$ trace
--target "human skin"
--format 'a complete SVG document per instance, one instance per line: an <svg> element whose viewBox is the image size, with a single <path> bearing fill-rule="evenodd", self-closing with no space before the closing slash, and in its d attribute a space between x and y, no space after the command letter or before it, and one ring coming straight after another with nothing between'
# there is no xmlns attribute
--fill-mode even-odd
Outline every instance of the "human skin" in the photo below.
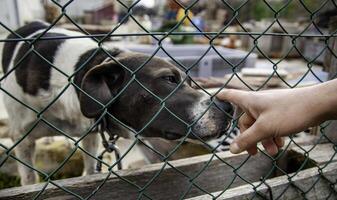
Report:
<svg viewBox="0 0 337 200"><path fill-rule="evenodd" d="M244 114L240 118L238 123L241 133L230 146L231 153L240 153L247 150L250 155L255 155L257 152L257 143L261 142L267 152L271 155L275 155L284 144L283 137L291 135L305 130L311 127L316 126L327 120L337 119L337 80L332 80L327 82L312 86L301 88L290 89L268 90L257 92L250 92L230 89L226 89L220 92L217 96L220 100L228 101L234 104L243 110Z"/></svg>

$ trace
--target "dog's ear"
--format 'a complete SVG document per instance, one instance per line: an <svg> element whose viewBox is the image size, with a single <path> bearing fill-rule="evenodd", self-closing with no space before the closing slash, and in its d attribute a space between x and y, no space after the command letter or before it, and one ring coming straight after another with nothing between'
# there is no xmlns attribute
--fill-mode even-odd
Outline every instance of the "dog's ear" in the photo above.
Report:
<svg viewBox="0 0 337 200"><path fill-rule="evenodd" d="M88 71L84 76L81 83L81 89L86 93L80 92L79 98L81 110L84 116L90 118L94 118L99 116L103 111L104 107L100 104L105 105L116 95L123 84L125 76L125 71L122 66L119 65L113 61L111 61L96 66ZM96 103L95 100L101 103L102 104Z"/></svg>

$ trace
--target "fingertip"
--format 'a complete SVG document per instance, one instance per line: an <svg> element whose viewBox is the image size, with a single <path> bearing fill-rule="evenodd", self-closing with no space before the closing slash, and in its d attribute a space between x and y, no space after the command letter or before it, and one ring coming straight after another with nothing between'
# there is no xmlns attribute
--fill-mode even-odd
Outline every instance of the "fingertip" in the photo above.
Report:
<svg viewBox="0 0 337 200"><path fill-rule="evenodd" d="M218 99L219 98L221 100L227 100L228 97L231 96L231 91L234 89L224 89L222 90L216 95Z"/></svg>
<svg viewBox="0 0 337 200"><path fill-rule="evenodd" d="M274 146L273 144L273 146L268 148L267 151L269 155L274 156L278 153L278 149L275 144L275 146Z"/></svg>
<svg viewBox="0 0 337 200"><path fill-rule="evenodd" d="M242 152L243 151L236 142L233 142L230 146L230 152L234 154L237 154Z"/></svg>
<svg viewBox="0 0 337 200"><path fill-rule="evenodd" d="M242 92L242 91L234 89L225 89L221 91L221 92L217 94L217 98L221 100L226 101L224 100L231 102L235 104L239 102L238 101L237 95L241 92Z"/></svg>
<svg viewBox="0 0 337 200"><path fill-rule="evenodd" d="M237 149L236 148L240 149L240 153L241 152L245 150L249 150L251 148L256 148L257 143L261 141L262 137L259 133L258 127L253 124L253 125L246 129L246 127L244 127L242 128L247 130L241 131L240 129L241 134L235 138L234 142L233 143L233 151ZM235 146L234 148L234 144L235 142Z"/></svg>
<svg viewBox="0 0 337 200"><path fill-rule="evenodd" d="M270 139L268 140L266 140L262 141L262 144L269 155L273 156L277 154L278 152L278 148L275 142L273 141L275 140Z"/></svg>

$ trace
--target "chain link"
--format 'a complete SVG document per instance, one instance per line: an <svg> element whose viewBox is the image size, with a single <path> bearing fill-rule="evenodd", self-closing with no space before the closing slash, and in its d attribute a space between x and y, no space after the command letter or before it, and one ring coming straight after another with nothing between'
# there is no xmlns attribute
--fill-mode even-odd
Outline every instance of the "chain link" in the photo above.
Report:
<svg viewBox="0 0 337 200"><path fill-rule="evenodd" d="M0 39L0 43L7 42L23 41L31 47L15 66L0 78L0 83L9 75L14 72L27 56L34 54L63 75L68 78L68 83L53 101L43 109L39 111L21 101L0 86L0 90L36 114L36 120L25 134L10 147L0 144L0 147L4 149L4 157L0 164L0 168L10 158L38 173L45 182L41 191L35 195L34 199L40 198L46 188L50 184L79 199L92 199L112 174L138 190L138 199L153 199L145 192L161 174L165 167L169 167L189 181L188 189L183 193L180 199L186 198L192 188L197 189L204 194L208 194L210 198L216 199L230 188L235 179L239 179L253 188L255 195L251 198L278 199L282 197L273 195L272 189L266 181L276 169L288 178L289 184L282 193L286 193L289 187L296 189L302 195L303 199L307 199L306 195L317 183L321 179L329 183L331 190L329 196L336 193L335 189L337 180L332 181L321 172L329 163L323 166L315 166L320 176L307 191L302 190L300 185L296 185L292 178L302 170L309 159L310 152L317 146L305 151L291 136L287 148L276 157L271 157L263 151L259 151L273 161L273 167L260 179L259 184L255 185L238 172L252 157L248 156L239 166L234 166L219 157L216 153L221 144L210 150L213 154L208 161L194 175L188 175L173 165L169 160L170 156L176 152L186 140L189 135L194 135L203 144L208 145L190 129L207 111L213 103L202 113L200 117L190 124L180 118L166 106L166 102L187 79L192 79L193 83L209 96L213 102L213 97L229 84L233 78L238 78L248 89L256 91L261 90L270 80L274 76L278 77L282 82L290 88L296 88L308 74L312 74L319 82L323 81L313 72L313 63L324 53L329 53L337 60L336 52L328 45L330 40L336 40L337 29L328 34L322 32L316 22L319 13L327 4L332 5L337 9L336 0L321 1L320 6L314 9L310 8L306 0L286 0L279 8L275 8L269 1L265 0L258 1L271 13L272 19L269 25L261 32L250 32L241 21L240 16L252 1L246 0L241 2L239 6L234 6L226 0L213 1L221 4L231 13L231 17L225 25L217 32L203 32L192 20L188 13L198 4L200 0L195 0L186 5L177 0L172 0L185 11L185 15L169 30L165 32L152 32L141 25L133 15L133 10L140 0L134 1L129 7L122 0L116 0L127 12L117 25L113 27L109 33L103 34L90 34L67 14L67 9L76 0L69 0L64 6L55 0L50 0L62 13L51 23L48 28L33 38L25 38L14 31L0 20L0 27L13 34L17 38L5 39ZM44 116L44 112L58 100L69 87L74 87L81 92L86 93L74 83L73 78L99 51L103 51L108 57L122 66L132 76L128 83L107 105L103 105L105 110L95 123L80 138L76 139L66 132L49 122ZM29 135L39 123L43 123L71 141L73 148L59 166L52 173L46 173L16 158L12 151L23 141L27 139ZM141 130L135 131L107 111L107 107L125 91L130 84L135 82L150 94L160 101L160 108ZM74 154L78 150L83 152L98 162L98 170L103 166L108 167L108 174L99 186L86 197L81 196L57 183L51 178L59 172ZM71 75L65 73L35 50L34 46L38 40L53 40L74 39L76 38L90 38L97 42L98 49L91 54L88 60ZM141 81L137 79L136 75L161 49L177 65L183 69L187 76L166 98L161 98L149 90ZM141 133L155 120L159 113L163 110L167 111L181 122L186 125L187 131L182 141L166 155L164 155L144 142L140 138ZM113 57L103 46L107 39L121 36L125 37L138 36L150 36L156 44L156 48L148 60L140 65L136 70L132 71ZM99 121L103 120L107 117L110 117L124 127L133 132L135 140L125 153L120 153L115 144L115 138L105 144L107 149L99 156L92 155L78 144L99 125ZM163 161L162 168L143 186L137 185L133 181L121 176L112 169L116 166L121 169L121 162L130 151L138 143L144 145ZM214 94L210 93L191 77L191 71L210 51L214 51L224 62L230 66L233 73L229 80ZM173 35L201 36L208 41L208 48L192 65L186 66L179 61L164 48L163 41ZM196 180L209 166L213 159L217 159L231 168L234 176L232 181L216 196L199 185ZM257 88L254 88L238 75L238 66L244 62L253 52L257 52L273 66L274 73ZM245 36L253 40L253 46L239 63L233 64L219 52L215 45L215 40L220 37L229 35ZM278 72L279 64L290 55L292 51L298 53L306 63L308 69L295 84L291 85ZM311 22L298 34L288 32L279 17L294 3L300 4L307 14ZM291 144L300 148L304 153L305 160L292 176L288 174L279 167L276 162ZM260 40L263 36L289 38L293 46L277 61L273 59L261 48ZM66 19L85 35L81 36L64 36L46 37L45 34L57 24L62 18ZM298 41L304 38L316 38L324 40L325 47L311 59L304 56L298 45ZM115 33L128 19L134 21L141 29L142 33ZM117 151L115 164L110 165L102 159L105 152ZM186 19L197 31L180 32L178 29ZM326 126L321 125L319 130L321 137L336 145L325 134ZM233 23L237 24L242 31L235 32L226 30ZM282 33L272 33L271 29L275 24L282 29ZM263 194L257 190L264 185L268 188L268 194ZM311 34L306 31L313 25L319 34ZM238 119L234 119L235 125Z"/></svg>

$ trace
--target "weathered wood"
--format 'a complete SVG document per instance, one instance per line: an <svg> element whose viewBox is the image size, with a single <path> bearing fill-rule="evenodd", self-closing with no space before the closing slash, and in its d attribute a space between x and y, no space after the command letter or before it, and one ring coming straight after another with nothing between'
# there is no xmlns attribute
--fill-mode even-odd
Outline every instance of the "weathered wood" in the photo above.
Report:
<svg viewBox="0 0 337 200"><path fill-rule="evenodd" d="M317 165L322 165L327 163L327 162L331 163L332 162L336 162L337 160L337 156L335 155L334 144L328 143L327 144L311 145L301 146L301 148L297 146L292 147L291 150L292 150L299 154L303 154L305 153L303 150L303 149L308 152L309 152L308 155L309 158L317 163Z"/></svg>
<svg viewBox="0 0 337 200"><path fill-rule="evenodd" d="M211 155L201 156L169 162L192 179L211 159L209 166L193 181L205 190L209 192L216 192L230 185L233 187L246 183L240 178L235 176L234 169L227 165L231 165L235 168L242 167L235 171L248 181L253 182L258 180L262 176L266 175L272 168L272 164L270 159L262 154L248 158L247 154L234 155L227 152L216 154L228 164L224 163ZM190 183L189 179L179 173L167 165L162 172L144 192L153 199L177 199L187 192L186 197L193 197L204 193L194 186L189 189ZM103 186L95 195L92 199L136 199L139 194L139 189L127 183L112 175ZM83 197L87 197L103 180L108 174L98 174L88 176L55 181L59 185L64 187ZM117 172L117 174L142 187L144 187L158 172L163 166L163 162L157 164L149 165L141 169L135 170L122 170ZM7 189L0 191L0 199L32 199L42 188L44 184L33 185ZM76 199L62 190L49 184L41 197L43 199ZM245 162L243 166L240 165ZM231 183L234 178L234 182Z"/></svg>
<svg viewBox="0 0 337 200"><path fill-rule="evenodd" d="M307 142L303 142L301 138L300 140L295 141L297 145L291 145L281 158L277 162L277 166L284 171L277 170L276 169L275 176L280 176L284 175L285 170L288 174L299 170L299 168L303 169L317 166L326 164L328 162L336 162L337 159L335 155L335 151L332 144L320 144L312 145L310 141L308 145L296 146L301 143L304 144ZM306 167L300 166L306 161ZM306 156L305 152L309 153ZM318 141L315 138L314 141ZM289 141L285 143L287 144L289 142ZM314 138L316 137L311 137Z"/></svg>
<svg viewBox="0 0 337 200"><path fill-rule="evenodd" d="M196 184L208 192L215 192L220 191L227 187L231 188L246 184L240 177L236 177L233 168L241 167L235 172L243 177L246 181L253 182L258 181L259 178L270 173L272 168L272 164L270 159L262 154L248 158L247 154L243 153L238 155L234 155L227 152L216 154L228 164L226 164L212 155L206 155L173 161L169 162L192 179L201 169L206 168L197 178L193 179ZM143 168L135 170L122 170L115 173L143 188L163 167L162 173L144 190L144 193L153 199L178 199L186 193L186 198L198 196L206 193L196 187L191 185L189 179L167 165L165 167L162 162L157 164L149 165ZM138 197L139 193L139 188L133 186L112 175L92 199L134 199ZM108 174L98 174L90 176L54 181L59 185L64 187L83 197L87 197L103 180ZM41 190L44 184L36 184L34 185L8 189L0 191L0 199L31 199ZM327 144L319 144L309 152L309 158L313 160L319 165L335 161L333 145ZM52 185L49 185L41 197L44 199L73 199L75 198L62 190ZM252 195L252 185L247 185L225 191L227 196L241 191L238 199L243 198L243 194ZM286 176L270 179L271 183L280 190L289 184ZM300 155L304 153L300 148L292 146L290 149ZM312 179L305 177L303 184L307 186L311 184ZM301 146L302 149L310 150L313 145ZM295 189L290 188L285 195L291 195L296 192L288 192ZM311 174L317 171L317 167L309 170ZM327 166L336 166L333 162ZM210 161L208 168L204 166ZM208 198L211 196L200 196L203 198ZM274 177L271 174L270 178ZM299 177L304 177L300 174ZM263 186L261 190L263 193Z"/></svg>
<svg viewBox="0 0 337 200"><path fill-rule="evenodd" d="M322 166L328 163L327 167L323 169L324 174L330 181L335 182L337 175L337 166L335 152L333 144L321 144L317 145L305 145L300 147L296 146L291 146L290 151L296 152L299 155L303 155L305 151L309 151L308 157L318 165ZM272 188L273 198L281 197L278 199L285 199L289 200L294 199L302 199L301 193L289 184L288 176L279 176L278 177L267 180L267 184ZM304 191L308 190L320 176L318 172L318 168L314 167L300 172L292 179L296 186L298 186ZM336 193L332 189L327 181L320 179L313 189L310 190L306 195L306 199L326 199L331 193L330 199L337 199ZM219 197L219 199L227 200L228 199L249 199L256 194L253 189L252 185L244 185L231 189L227 190L224 194ZM267 196L269 195L266 185L262 185L256 190ZM191 199L196 200L211 199L211 195L202 195ZM215 196L220 195L221 192L212 193ZM255 182L253 185L257 185L261 182ZM287 162L284 158L282 162ZM290 165L293 163L288 163L286 164ZM294 174L290 174L289 177L290 177Z"/></svg>
<svg viewBox="0 0 337 200"><path fill-rule="evenodd" d="M292 178L292 182L303 191L307 191L305 195L306 199L314 200L327 199L337 199L336 191L337 187L335 184L332 189L329 182L322 178L322 177L318 172L318 168L309 168L311 169L304 170L300 172ZM271 188L272 194L274 199L287 200L291 200L304 199L300 191L294 187L289 184L288 176L281 176L271 179L267 180L266 182ZM218 199L221 200L233 200L252 199L252 197L256 195L252 185L246 185L248 184L227 190L223 195L220 191L212 194L212 195L216 196L220 195ZM326 178L332 182L335 183L337 176L337 163L330 163L327 167L323 169L323 173ZM269 193L268 189L266 185L263 184L256 189L256 190L268 198L269 198ZM210 195L203 195L197 197L191 198L188 200L205 200L212 199ZM261 182L256 182L252 184L256 186ZM293 177L293 174L288 175ZM256 199L261 199L259 198L253 198Z"/></svg>

